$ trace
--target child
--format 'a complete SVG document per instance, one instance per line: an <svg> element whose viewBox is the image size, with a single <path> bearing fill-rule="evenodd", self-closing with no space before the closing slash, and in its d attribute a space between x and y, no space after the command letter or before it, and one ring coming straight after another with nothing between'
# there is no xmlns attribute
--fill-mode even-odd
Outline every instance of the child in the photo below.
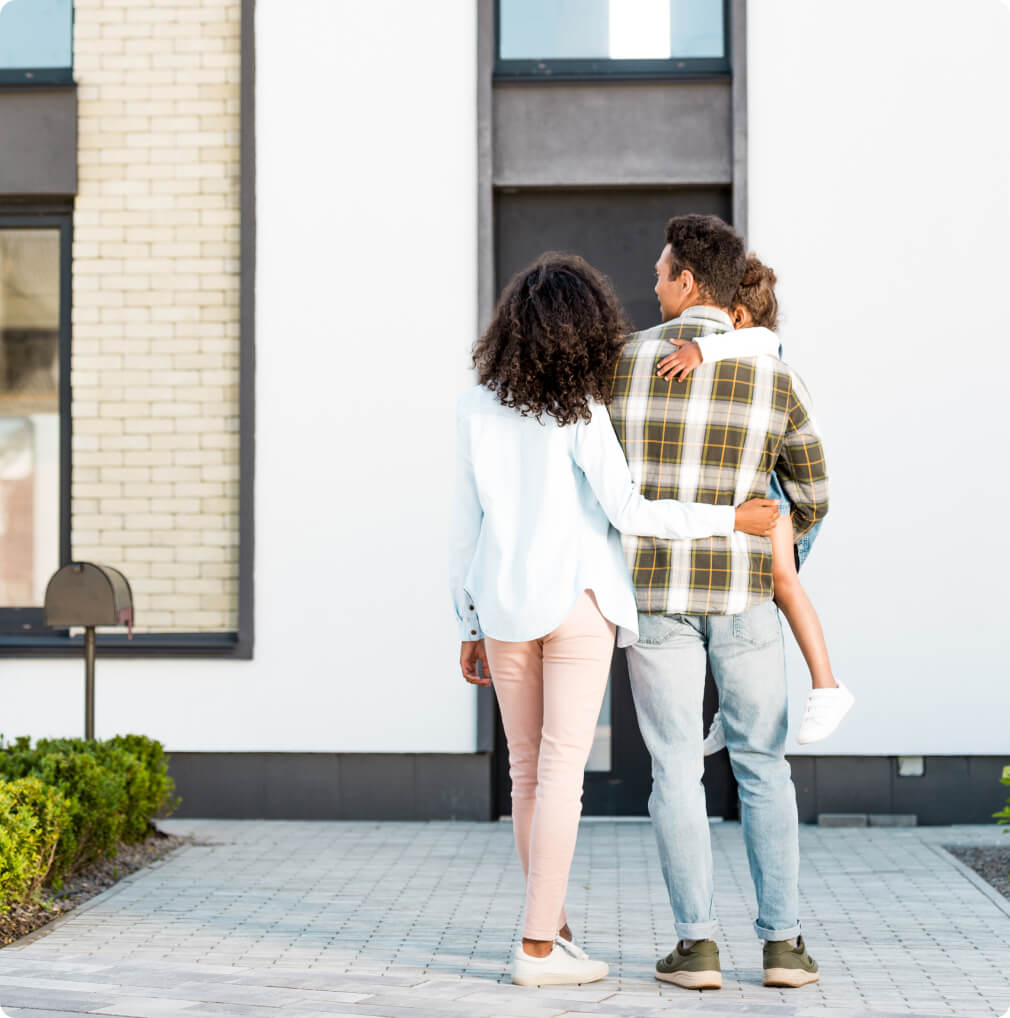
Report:
<svg viewBox="0 0 1010 1018"><path fill-rule="evenodd" d="M822 629L817 614L798 577L798 565L806 553L804 548L798 556L794 551L794 537L789 504L773 473L769 497L779 498L781 515L772 536L775 602L787 619L811 673L813 689L809 695L798 737L800 745L824 740L835 731L854 703L854 696L834 678ZM659 375L673 380L685 380L701 362L768 354L774 356L782 351L773 332L777 328L778 306L774 291L776 274L751 253L747 260L747 269L730 311L735 329L744 330L738 334L715 334L693 341L673 340L679 351L659 363ZM720 715L717 711L705 743L705 755L711 755L727 745Z"/></svg>

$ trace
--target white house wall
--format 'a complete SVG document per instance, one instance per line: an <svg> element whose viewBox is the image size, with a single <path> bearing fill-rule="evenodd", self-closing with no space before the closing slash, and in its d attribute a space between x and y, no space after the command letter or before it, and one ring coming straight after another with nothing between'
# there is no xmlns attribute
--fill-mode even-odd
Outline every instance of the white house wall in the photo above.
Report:
<svg viewBox="0 0 1010 1018"><path fill-rule="evenodd" d="M803 577L825 625L836 673L858 696L858 704L837 735L809 752L840 754L999 754L1010 748L1010 639L1006 616L1010 490L1006 472L1008 336L1001 305L1010 275L1010 139L1003 127L1010 93L1010 5L999 0L820 3L758 0L748 10L750 245L779 273L785 353L814 393L816 417L826 442L832 481L832 509ZM801 711L807 672L794 646L789 665L794 717Z"/></svg>
<svg viewBox="0 0 1010 1018"><path fill-rule="evenodd" d="M389 2L338 4L322 0L259 0L257 7L257 273L256 652L252 662L200 660L98 660L96 735L143 730L175 751L473 752L476 728L474 691L458 677L456 636L447 589L445 550L454 446L454 399L467 380L466 355L476 328L476 99L474 10L463 0L419 5ZM83 723L82 664L78 661L7 660L0 671L0 731L10 737L79 734Z"/></svg>
<svg viewBox="0 0 1010 1018"><path fill-rule="evenodd" d="M256 651L254 660L99 660L97 734L145 731L176 751L472 752L475 748L475 692L458 679L444 564L455 395L470 381L465 362L476 323L475 16L466 0L426 4L259 0L257 28L257 218ZM779 274L786 354L813 391L833 477L833 511L803 576L824 621L837 673L860 697L852 716L831 743L810 750L835 754L997 754L1006 751L1010 696L1003 574L1008 566L1005 385L1009 363L1000 303L1010 268L1010 142L1002 128L1010 86L1010 9L998 0L975 0L954 9L936 2L812 4L796 0L765 0L749 5L749 240ZM75 734L82 726L81 662L19 659L0 667L0 733ZM794 718L807 689L806 672L794 648L789 662Z"/></svg>

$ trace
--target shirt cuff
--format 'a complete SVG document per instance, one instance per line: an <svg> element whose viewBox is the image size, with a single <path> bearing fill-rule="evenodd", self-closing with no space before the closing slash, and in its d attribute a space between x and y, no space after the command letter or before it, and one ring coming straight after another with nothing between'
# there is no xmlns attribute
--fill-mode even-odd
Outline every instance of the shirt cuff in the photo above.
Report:
<svg viewBox="0 0 1010 1018"><path fill-rule="evenodd" d="M716 506L717 520L716 522L717 528L714 536L728 536L732 535L735 529L735 515L736 507L732 506Z"/></svg>
<svg viewBox="0 0 1010 1018"><path fill-rule="evenodd" d="M462 604L458 610L460 640L466 643L483 639L484 635L480 625L474 601L466 591L464 591Z"/></svg>
<svg viewBox="0 0 1010 1018"><path fill-rule="evenodd" d="M710 362L713 358L710 348L709 341L716 337L713 335L703 335L694 337L693 341L697 344L701 353L703 363Z"/></svg>

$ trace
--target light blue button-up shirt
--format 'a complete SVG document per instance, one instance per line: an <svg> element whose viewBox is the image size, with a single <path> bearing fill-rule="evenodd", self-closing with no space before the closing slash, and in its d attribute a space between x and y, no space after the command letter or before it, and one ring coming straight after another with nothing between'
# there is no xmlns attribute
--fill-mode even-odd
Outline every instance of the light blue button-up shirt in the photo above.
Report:
<svg viewBox="0 0 1010 1018"><path fill-rule="evenodd" d="M638 639L636 600L618 532L671 539L690 539L730 535L735 525L735 507L648 500L638 494L605 406L592 402L592 421L562 426L545 414L542 423L505 406L483 385L464 392L457 402L457 480L450 541L450 578L461 640L494 639L516 642L542 638L564 622L583 590L591 589L604 616L618 627L618 645L627 647Z"/></svg>

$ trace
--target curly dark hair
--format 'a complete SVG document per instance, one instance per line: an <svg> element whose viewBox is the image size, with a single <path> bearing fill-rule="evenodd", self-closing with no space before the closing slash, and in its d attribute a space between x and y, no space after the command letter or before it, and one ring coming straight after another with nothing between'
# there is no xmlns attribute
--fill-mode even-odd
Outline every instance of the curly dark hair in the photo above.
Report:
<svg viewBox="0 0 1010 1018"><path fill-rule="evenodd" d="M774 288L777 281L776 273L751 252L747 255L746 270L731 306L741 306L748 310L755 326L763 326L774 331L777 327L779 310Z"/></svg>
<svg viewBox="0 0 1010 1018"><path fill-rule="evenodd" d="M744 274L746 265L745 246L739 233L717 216L711 215L690 214L671 218L666 225L665 241L671 248L671 279L686 269L690 270L702 295L719 307L729 307Z"/></svg>
<svg viewBox="0 0 1010 1018"><path fill-rule="evenodd" d="M630 328L609 280L579 256L549 251L514 276L502 293L490 325L474 346L473 359L481 383L497 394L500 403L539 420L547 413L562 425L591 420L590 397L609 406L614 369Z"/></svg>

